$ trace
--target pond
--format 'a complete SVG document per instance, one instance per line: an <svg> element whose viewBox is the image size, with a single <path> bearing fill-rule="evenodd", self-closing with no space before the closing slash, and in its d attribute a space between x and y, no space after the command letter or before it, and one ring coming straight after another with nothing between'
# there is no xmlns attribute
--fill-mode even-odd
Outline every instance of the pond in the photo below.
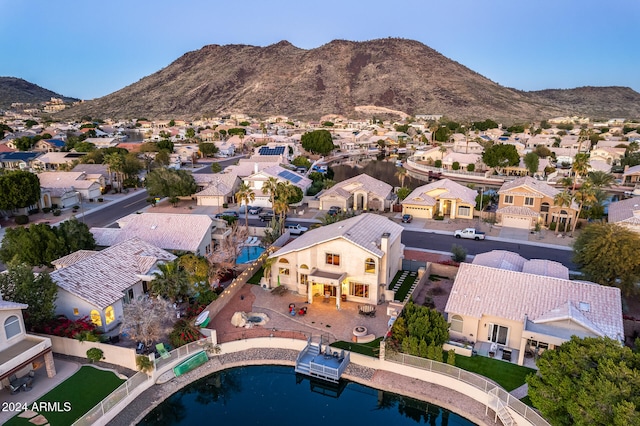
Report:
<svg viewBox="0 0 640 426"><path fill-rule="evenodd" d="M467 426L475 424L468 420L436 405L342 380L338 385L318 381L296 374L291 366L250 366L226 370L212 374L189 385L167 399L144 418L140 425L190 425L205 424L228 425L289 425L294 424L315 425L374 424L395 426L425 424L437 426Z"/></svg>
<svg viewBox="0 0 640 426"><path fill-rule="evenodd" d="M340 182L364 173L370 176L383 181L395 187L400 186L400 182L399 177L395 176L398 169L393 161L365 160L357 166L353 166L345 164L330 166L334 173L334 181ZM403 185L412 190L427 183L426 181L416 179L406 174Z"/></svg>

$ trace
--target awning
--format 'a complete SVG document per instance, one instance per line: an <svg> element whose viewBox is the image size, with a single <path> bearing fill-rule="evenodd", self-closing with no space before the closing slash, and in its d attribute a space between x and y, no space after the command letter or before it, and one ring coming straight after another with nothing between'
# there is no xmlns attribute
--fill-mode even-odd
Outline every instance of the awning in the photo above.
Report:
<svg viewBox="0 0 640 426"><path fill-rule="evenodd" d="M313 283L332 285L335 286L339 286L346 277L347 273L335 273L323 271L314 268L308 277L309 281Z"/></svg>

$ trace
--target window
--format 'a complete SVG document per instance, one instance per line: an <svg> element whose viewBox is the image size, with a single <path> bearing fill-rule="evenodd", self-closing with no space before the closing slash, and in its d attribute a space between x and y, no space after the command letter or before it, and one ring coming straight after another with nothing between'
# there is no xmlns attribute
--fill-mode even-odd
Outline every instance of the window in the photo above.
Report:
<svg viewBox="0 0 640 426"><path fill-rule="evenodd" d="M511 195L505 195L504 198L504 203L507 204L513 204L513 196Z"/></svg>
<svg viewBox="0 0 640 426"><path fill-rule="evenodd" d="M279 265L279 274L288 276L290 273L289 267L289 263L287 259L279 259L278 263L283 265Z"/></svg>
<svg viewBox="0 0 640 426"><path fill-rule="evenodd" d="M489 324L488 341L497 343L499 344L506 345L508 338L508 331L509 331L508 327L501 326L496 324Z"/></svg>
<svg viewBox="0 0 640 426"><path fill-rule="evenodd" d="M372 258L367 258L365 261L365 273L375 273L376 271L376 263L374 259Z"/></svg>
<svg viewBox="0 0 640 426"><path fill-rule="evenodd" d="M8 317L5 321L4 326L6 338L9 339L21 333L20 321L18 317L14 315Z"/></svg>
<svg viewBox="0 0 640 426"><path fill-rule="evenodd" d="M74 316L79 316L79 309L77 308L73 308L73 312Z"/></svg>
<svg viewBox="0 0 640 426"><path fill-rule="evenodd" d="M105 310L105 320L106 324L109 324L115 320L115 314L114 310L112 306L108 306Z"/></svg>
<svg viewBox="0 0 640 426"><path fill-rule="evenodd" d="M534 198L532 197L525 197L524 200L524 205L527 206L533 206L534 204Z"/></svg>
<svg viewBox="0 0 640 426"><path fill-rule="evenodd" d="M350 282L350 295L359 297L363 297L368 298L369 296L369 285L367 284L354 282Z"/></svg>
<svg viewBox="0 0 640 426"><path fill-rule="evenodd" d="M453 317L452 315L451 321L450 330L456 332L460 332L460 334L463 330L463 321L462 317L458 315L454 315Z"/></svg>
<svg viewBox="0 0 640 426"><path fill-rule="evenodd" d="M340 254L326 253L326 264L338 266L340 265Z"/></svg>
<svg viewBox="0 0 640 426"><path fill-rule="evenodd" d="M550 212L549 211L549 207L550 207L549 203L546 202L541 204L541 212L546 213Z"/></svg>
<svg viewBox="0 0 640 426"><path fill-rule="evenodd" d="M90 313L90 317L93 324L99 327L103 326L102 325L102 321L100 313L96 310L92 310Z"/></svg>
<svg viewBox="0 0 640 426"><path fill-rule="evenodd" d="M471 210L469 206L458 206L458 211L457 215L459 216L463 216L467 217L471 216Z"/></svg>

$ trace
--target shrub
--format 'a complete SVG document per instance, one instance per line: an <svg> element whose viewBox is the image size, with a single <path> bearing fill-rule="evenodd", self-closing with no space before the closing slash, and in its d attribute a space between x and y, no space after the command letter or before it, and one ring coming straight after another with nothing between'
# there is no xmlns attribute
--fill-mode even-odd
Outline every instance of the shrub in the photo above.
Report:
<svg viewBox="0 0 640 426"><path fill-rule="evenodd" d="M451 249L452 255L452 260L455 262L462 262L466 260L467 252L467 250L463 247L459 245L455 244L453 244Z"/></svg>
<svg viewBox="0 0 640 426"><path fill-rule="evenodd" d="M53 215L55 216L59 216L61 215L61 211L60 209L56 209L53 211Z"/></svg>
<svg viewBox="0 0 640 426"><path fill-rule="evenodd" d="M438 215L434 215L433 218L435 220L441 221L444 220L444 216Z"/></svg>
<svg viewBox="0 0 640 426"><path fill-rule="evenodd" d="M71 208L74 210L78 210L80 207L79 205L75 205Z"/></svg>
<svg viewBox="0 0 640 426"><path fill-rule="evenodd" d="M100 196L97 200L99 201L97 202L102 202L105 200L101 197Z"/></svg>
<svg viewBox="0 0 640 426"><path fill-rule="evenodd" d="M153 360L152 362L149 357L144 355L137 355L136 358L136 365L140 371L147 373L153 370L154 366Z"/></svg>
<svg viewBox="0 0 640 426"><path fill-rule="evenodd" d="M549 230L554 231L555 231L556 227L556 222L551 222L549 225Z"/></svg>
<svg viewBox="0 0 640 426"><path fill-rule="evenodd" d="M15 223L18 225L24 225L28 223L29 223L29 219L27 215L19 215L15 217Z"/></svg>
<svg viewBox="0 0 640 426"><path fill-rule="evenodd" d="M228 203L223 203L223 207L222 205L223 208L228 208Z"/></svg>
<svg viewBox="0 0 640 426"><path fill-rule="evenodd" d="M195 341L199 340L202 336L198 328L193 325L191 321L184 319L179 319L175 324L169 336L169 341L172 346L176 348Z"/></svg>
<svg viewBox="0 0 640 426"><path fill-rule="evenodd" d="M91 361L91 363L95 362L100 361L104 358L104 354L102 350L98 348L91 348L86 351L87 358Z"/></svg>
<svg viewBox="0 0 640 426"><path fill-rule="evenodd" d="M97 336L96 327L86 316L75 320L71 320L62 315L44 324L35 331L62 337L73 338L78 338L87 341L98 341L99 339L94 340L86 335L89 333Z"/></svg>
<svg viewBox="0 0 640 426"><path fill-rule="evenodd" d="M54 210L59 208L58 204L57 203L53 203L52 205L52 209L54 209Z"/></svg>
<svg viewBox="0 0 640 426"><path fill-rule="evenodd" d="M468 170L466 171L473 172L475 169L475 164L471 164L467 165L466 169Z"/></svg>
<svg viewBox="0 0 640 426"><path fill-rule="evenodd" d="M35 209L30 209L28 212L29 216L30 215L36 214L40 212L40 209L38 208L33 208Z"/></svg>
<svg viewBox="0 0 640 426"><path fill-rule="evenodd" d="M447 364L455 366L455 357L456 355L454 350L452 349L447 352Z"/></svg>
<svg viewBox="0 0 640 426"><path fill-rule="evenodd" d="M452 163L452 169L455 170L459 170L460 168L460 163L456 161Z"/></svg>
<svg viewBox="0 0 640 426"><path fill-rule="evenodd" d="M51 212L52 209L50 207L46 207L42 209L43 213L47 213Z"/></svg>
<svg viewBox="0 0 640 426"><path fill-rule="evenodd" d="M442 161L440 160L436 160L434 164L434 167L439 168L443 167L442 166Z"/></svg>

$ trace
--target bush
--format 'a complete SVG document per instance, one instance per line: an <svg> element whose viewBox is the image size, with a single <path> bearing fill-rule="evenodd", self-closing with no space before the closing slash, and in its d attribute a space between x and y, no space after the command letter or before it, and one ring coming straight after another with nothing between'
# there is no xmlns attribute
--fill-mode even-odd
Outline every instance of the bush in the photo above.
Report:
<svg viewBox="0 0 640 426"><path fill-rule="evenodd" d="M469 172L473 172L475 169L475 164L468 164L466 170Z"/></svg>
<svg viewBox="0 0 640 426"><path fill-rule="evenodd" d="M52 209L50 207L46 207L42 209L43 213L47 213L51 212Z"/></svg>
<svg viewBox="0 0 640 426"><path fill-rule="evenodd" d="M30 209L28 212L29 216L30 215L36 214L40 212L40 209L38 208L33 208L35 209Z"/></svg>
<svg viewBox="0 0 640 426"><path fill-rule="evenodd" d="M447 364L455 366L455 357L456 355L454 350L452 349L447 352Z"/></svg>
<svg viewBox="0 0 640 426"><path fill-rule="evenodd" d="M103 202L105 200L101 197L97 199L99 203L100 202Z"/></svg>
<svg viewBox="0 0 640 426"><path fill-rule="evenodd" d="M555 231L556 227L556 222L551 222L549 225L549 230L554 231Z"/></svg>
<svg viewBox="0 0 640 426"><path fill-rule="evenodd" d="M54 210L59 208L58 204L54 203L52 205L52 209L54 209Z"/></svg>
<svg viewBox="0 0 640 426"><path fill-rule="evenodd" d="M439 168L443 167L442 166L442 161L440 160L436 160L434 164L434 167Z"/></svg>
<svg viewBox="0 0 640 426"><path fill-rule="evenodd" d="M90 348L90 349L86 351L87 358L91 361L91 363L95 362L100 361L104 358L104 354L102 350L98 348Z"/></svg>
<svg viewBox="0 0 640 426"><path fill-rule="evenodd" d="M433 218L435 220L441 221L444 220L444 216L436 215L434 215Z"/></svg>
<svg viewBox="0 0 640 426"><path fill-rule="evenodd" d="M80 209L80 206L79 205L75 205L71 208L74 210L76 210Z"/></svg>
<svg viewBox="0 0 640 426"><path fill-rule="evenodd" d="M29 219L27 215L19 215L15 217L15 223L18 225L24 225L28 223L29 223Z"/></svg>
<svg viewBox="0 0 640 426"><path fill-rule="evenodd" d="M175 349L186 344L199 340L202 336L198 328L189 321L185 319L179 319L175 324L169 336L169 342Z"/></svg>
<svg viewBox="0 0 640 426"><path fill-rule="evenodd" d="M467 250L463 247L459 245L455 244L453 244L451 249L452 255L452 260L459 263L465 261L466 259L467 254Z"/></svg>
<svg viewBox="0 0 640 426"><path fill-rule="evenodd" d="M228 203L223 203L223 207L222 205L223 208L228 208Z"/></svg>
<svg viewBox="0 0 640 426"><path fill-rule="evenodd" d="M153 370L154 366L153 360L152 362L149 357L144 355L137 355L136 358L136 365L140 371L147 373Z"/></svg>
<svg viewBox="0 0 640 426"><path fill-rule="evenodd" d="M61 215L61 211L60 209L56 209L53 211L53 215L55 216L59 216Z"/></svg>

